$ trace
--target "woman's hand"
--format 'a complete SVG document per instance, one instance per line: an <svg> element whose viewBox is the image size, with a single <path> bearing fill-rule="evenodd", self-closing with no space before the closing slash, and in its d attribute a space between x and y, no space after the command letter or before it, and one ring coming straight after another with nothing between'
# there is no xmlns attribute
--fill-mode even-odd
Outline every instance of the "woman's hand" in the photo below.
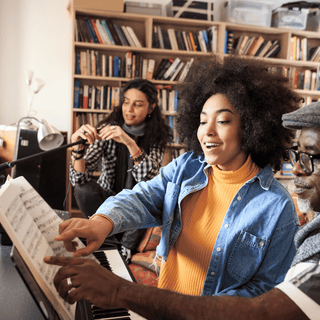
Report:
<svg viewBox="0 0 320 320"><path fill-rule="evenodd" d="M99 135L101 139L109 140L112 139L117 142L126 145L127 147L135 142L120 126L116 125L108 125L106 126L100 130Z"/></svg>
<svg viewBox="0 0 320 320"><path fill-rule="evenodd" d="M84 125L82 125L76 132L75 131L71 137L71 142L73 143L78 141L82 138L83 140L87 140L90 144L94 143L95 139L97 139L101 140L101 139L97 132L96 128L95 128L88 124Z"/></svg>
<svg viewBox="0 0 320 320"><path fill-rule="evenodd" d="M113 226L111 222L107 219L103 217L97 216L90 220L78 218L74 218L63 222L59 225L59 236L55 237L55 240L64 242L64 245L67 251L74 252L74 257L86 256L92 253L98 249L102 244L107 236L112 232ZM87 245L86 247L77 250L76 243L73 239L77 237L81 237L86 239Z"/></svg>
<svg viewBox="0 0 320 320"><path fill-rule="evenodd" d="M68 257L59 257L53 256L51 257L45 257L44 262L48 264L62 266L56 274L53 281L56 289L62 298L70 304L72 304L80 300L86 300L98 307L104 308L117 307L117 294L120 287L127 284L128 282L112 273L91 259L76 258ZM72 289L68 284L66 279L70 278L72 285Z"/></svg>

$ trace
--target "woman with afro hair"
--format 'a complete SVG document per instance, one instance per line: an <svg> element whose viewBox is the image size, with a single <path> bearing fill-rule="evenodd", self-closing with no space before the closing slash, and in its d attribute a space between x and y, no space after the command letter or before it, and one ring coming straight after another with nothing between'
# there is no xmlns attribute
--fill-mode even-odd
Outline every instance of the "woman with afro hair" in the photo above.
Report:
<svg viewBox="0 0 320 320"><path fill-rule="evenodd" d="M91 241L87 247L76 252L76 256L86 255L96 250L107 236L127 230L157 226L162 226L161 240L158 246L156 259L161 259L161 268L158 287L188 295L234 295L253 298L267 291L283 280L295 254L293 239L299 224L293 200L287 191L274 177L274 172L280 169L281 161L286 158L286 149L290 144L293 137L290 131L282 126L281 115L299 109L301 100L289 87L287 78L281 72L269 67L265 62L257 59L229 56L223 60L213 55L194 63L185 82L178 86L179 97L177 123L180 140L186 147L188 151L161 169L159 175L147 182L140 182L131 190L125 190L105 201L90 220L72 219L61 224L60 238L70 250L76 251L71 241L74 235L87 237Z"/></svg>

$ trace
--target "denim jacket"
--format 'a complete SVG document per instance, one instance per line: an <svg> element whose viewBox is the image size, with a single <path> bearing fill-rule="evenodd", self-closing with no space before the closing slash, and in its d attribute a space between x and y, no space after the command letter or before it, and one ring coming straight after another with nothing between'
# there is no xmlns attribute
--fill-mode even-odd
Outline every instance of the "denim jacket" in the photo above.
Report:
<svg viewBox="0 0 320 320"><path fill-rule="evenodd" d="M292 261L296 251L293 240L299 224L293 200L287 191L274 177L271 166L267 166L253 178L245 183L239 190L232 201L226 214L212 253L203 289L202 295L237 295L247 297L253 297L269 290L282 281ZM162 225L161 239L157 249L157 256L166 261L170 250L181 230L181 201L189 194L202 189L208 184L207 171L209 167L202 156L197 156L193 153L185 153L160 170L159 175L147 182L140 182L131 190L124 190L114 197L109 198L98 208L97 213L107 215L114 223L113 234L129 229L146 228Z"/></svg>

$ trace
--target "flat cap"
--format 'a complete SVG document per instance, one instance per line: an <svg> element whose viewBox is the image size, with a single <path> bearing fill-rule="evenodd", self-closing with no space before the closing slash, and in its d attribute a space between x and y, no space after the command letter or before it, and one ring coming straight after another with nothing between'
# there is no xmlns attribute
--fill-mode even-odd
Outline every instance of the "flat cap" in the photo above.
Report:
<svg viewBox="0 0 320 320"><path fill-rule="evenodd" d="M320 101L317 101L303 107L293 112L284 114L282 116L283 126L290 129L300 129L303 127L320 127Z"/></svg>

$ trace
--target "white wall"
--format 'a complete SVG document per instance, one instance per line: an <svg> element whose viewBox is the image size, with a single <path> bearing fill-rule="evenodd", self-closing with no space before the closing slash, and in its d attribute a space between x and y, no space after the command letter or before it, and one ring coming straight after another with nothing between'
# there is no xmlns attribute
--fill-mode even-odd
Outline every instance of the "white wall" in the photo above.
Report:
<svg viewBox="0 0 320 320"><path fill-rule="evenodd" d="M0 0L0 125L10 125L16 123L20 118L28 114L28 102L27 87L25 80L24 71L30 69L34 71L36 77L43 79L46 83L45 87L35 96L33 107L37 112L36 118L44 119L61 131L68 131L70 139L71 117L70 108L72 104L71 77L71 19L67 10L68 0ZM215 0L216 20L220 18L220 7L224 0ZM274 8L290 1L281 0L273 0ZM167 4L170 0L159 1L155 0L145 0L149 3L156 3ZM130 0L136 2L141 2L136 0Z"/></svg>
<svg viewBox="0 0 320 320"><path fill-rule="evenodd" d="M34 71L34 78L42 78L46 84L34 98L33 108L37 111L36 118L45 119L59 130L66 131L70 129L71 110L71 70L70 66L71 56L71 20L66 9L69 0L0 0L0 107L0 124L10 125L16 122L22 117L28 115L28 88L25 81L24 71L30 69Z"/></svg>

